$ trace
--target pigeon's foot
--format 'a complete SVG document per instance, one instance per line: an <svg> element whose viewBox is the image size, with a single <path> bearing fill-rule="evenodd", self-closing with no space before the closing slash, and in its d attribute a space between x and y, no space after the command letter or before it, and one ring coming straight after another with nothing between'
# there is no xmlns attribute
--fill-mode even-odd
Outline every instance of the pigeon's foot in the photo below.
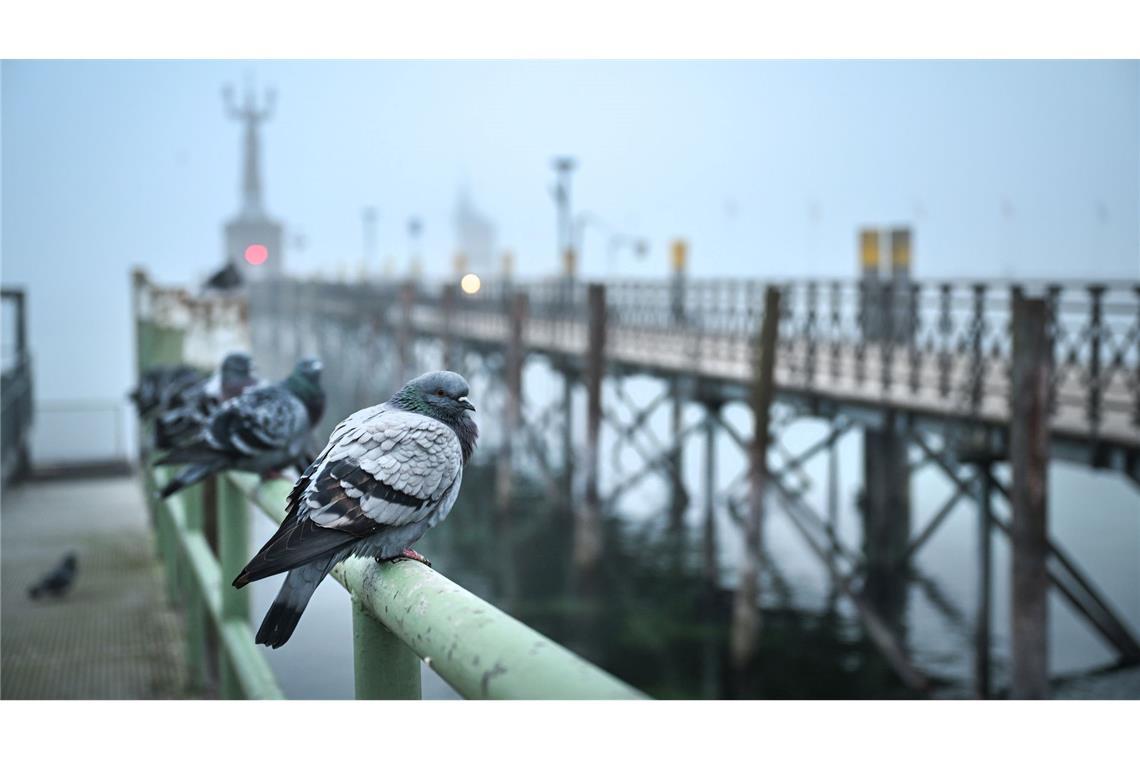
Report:
<svg viewBox="0 0 1140 760"><path fill-rule="evenodd" d="M431 568L432 564L425 556L409 548L405 548L398 556L389 559L388 561L396 561L402 559L408 559L417 561L422 563Z"/></svg>
<svg viewBox="0 0 1140 760"><path fill-rule="evenodd" d="M282 470L272 469L274 470L268 470L261 473L261 481L266 481L278 479L284 479L284 475Z"/></svg>

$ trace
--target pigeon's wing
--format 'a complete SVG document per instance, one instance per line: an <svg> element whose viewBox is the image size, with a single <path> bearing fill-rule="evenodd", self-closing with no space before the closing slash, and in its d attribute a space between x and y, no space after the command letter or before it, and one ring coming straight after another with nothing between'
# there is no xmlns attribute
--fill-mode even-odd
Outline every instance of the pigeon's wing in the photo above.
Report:
<svg viewBox="0 0 1140 760"><path fill-rule="evenodd" d="M394 527L426 519L441 502L462 468L462 455L456 434L444 424L425 416L396 410L388 410L367 418L361 425L345 430L336 443L319 462L319 467L297 500L309 519L321 526L360 535L367 535L383 527Z"/></svg>
<svg viewBox="0 0 1140 760"><path fill-rule="evenodd" d="M161 393L161 407L165 409L172 409L190 402L197 394L201 393L207 378L200 371L188 366L180 365L172 374L162 388Z"/></svg>
<svg viewBox="0 0 1140 760"><path fill-rule="evenodd" d="M430 519L446 500L462 469L462 454L457 437L448 426L422 415L374 407L355 419L355 424L338 426L328 446L300 478L289 497L289 517L238 578L244 583L305 564L383 530Z"/></svg>
<svg viewBox="0 0 1140 760"><path fill-rule="evenodd" d="M303 405L296 397L280 386L271 386L246 392L223 403L210 418L205 435L206 444L217 451L245 457L287 449L297 436L307 433L307 415Z"/></svg>

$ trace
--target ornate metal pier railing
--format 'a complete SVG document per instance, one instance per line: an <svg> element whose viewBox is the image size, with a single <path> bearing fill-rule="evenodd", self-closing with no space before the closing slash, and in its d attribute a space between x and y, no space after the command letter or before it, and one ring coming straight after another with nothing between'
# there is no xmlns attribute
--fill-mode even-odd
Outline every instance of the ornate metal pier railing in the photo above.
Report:
<svg viewBox="0 0 1140 760"><path fill-rule="evenodd" d="M1000 425L1009 420L1012 316L1013 302L1021 295L1046 297L1053 357L1050 420L1054 437L1089 444L1094 451L1107 447L1140 448L1140 282L914 282L832 281L782 283L777 393L810 404L851 404ZM402 334L505 347L508 342L510 302L518 293L526 296L528 307L523 348L572 365L585 357L587 338L586 284L581 282L486 283L477 294L467 295L450 286L433 287L420 284L358 285L284 280L260 285L251 295L256 329L272 330L282 352L290 354L287 333L298 320L322 323L341 331L365 325L398 343ZM605 361L658 375L678 375L743 387L750 380L766 282L738 280L678 281L617 281L605 284Z"/></svg>

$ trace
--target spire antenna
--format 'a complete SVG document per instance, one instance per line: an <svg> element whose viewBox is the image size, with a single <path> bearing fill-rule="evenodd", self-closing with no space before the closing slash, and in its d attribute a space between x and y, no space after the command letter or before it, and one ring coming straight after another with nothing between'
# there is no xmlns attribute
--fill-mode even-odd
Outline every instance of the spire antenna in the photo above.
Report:
<svg viewBox="0 0 1140 760"><path fill-rule="evenodd" d="M247 81L243 105L239 107L234 96L233 87L228 85L223 88L223 97L228 117L244 124L244 145L243 166L241 182L242 196L242 212L243 216L256 217L264 215L260 171L260 149L259 126L272 116L276 98L275 89L266 88L263 105L258 109L253 88Z"/></svg>

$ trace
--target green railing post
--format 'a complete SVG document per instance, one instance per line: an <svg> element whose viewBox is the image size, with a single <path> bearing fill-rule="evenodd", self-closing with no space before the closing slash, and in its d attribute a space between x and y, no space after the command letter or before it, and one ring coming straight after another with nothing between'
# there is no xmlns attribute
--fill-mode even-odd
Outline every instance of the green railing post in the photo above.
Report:
<svg viewBox="0 0 1140 760"><path fill-rule="evenodd" d="M185 335L185 331L181 328L164 326L153 326L153 342L149 353L153 364L176 364L184 361L183 347Z"/></svg>
<svg viewBox="0 0 1140 760"><path fill-rule="evenodd" d="M223 627L234 621L248 623L250 615L248 590L234 588L231 583L249 559L250 511L247 507L244 496L227 477L220 477L218 481L219 558L221 569L221 615ZM243 698L236 674L228 657L222 656L221 661L221 694L224 699Z"/></svg>
<svg viewBox="0 0 1140 760"><path fill-rule="evenodd" d="M399 699L403 700L422 699L420 660L411 649L375 618L353 594L352 600L355 694L356 699Z"/></svg>
<svg viewBox="0 0 1140 760"><path fill-rule="evenodd" d="M159 498L156 502L155 514L158 542L158 551L163 564L169 603L176 606L179 602L178 588L177 549L177 540L176 529L171 523L169 511L169 505L164 505Z"/></svg>
<svg viewBox="0 0 1140 760"><path fill-rule="evenodd" d="M201 588L194 572L186 572L185 602L187 650L187 664L192 686L200 690L204 689L208 681L207 632L208 613L204 601L205 589ZM185 520L185 530L188 536L203 535L204 519L203 486L199 484L187 489L182 496Z"/></svg>

